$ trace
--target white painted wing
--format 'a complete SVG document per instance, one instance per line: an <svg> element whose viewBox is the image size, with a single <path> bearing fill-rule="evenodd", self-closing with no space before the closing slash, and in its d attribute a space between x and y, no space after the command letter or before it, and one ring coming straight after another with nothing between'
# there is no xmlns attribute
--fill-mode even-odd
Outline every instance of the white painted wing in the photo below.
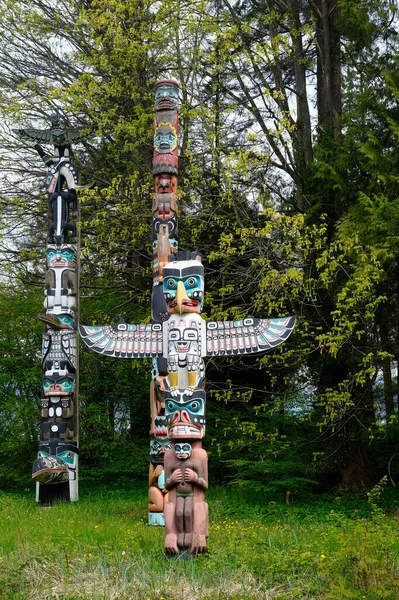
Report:
<svg viewBox="0 0 399 600"><path fill-rule="evenodd" d="M296 316L286 317L287 318L260 319L248 318L237 321L206 321L206 356L215 356L236 355L262 352L270 350L285 341L291 333L295 324Z"/></svg>
<svg viewBox="0 0 399 600"><path fill-rule="evenodd" d="M124 323L120 323L109 326L85 326L81 325L79 329L81 336L86 345L92 350L103 355L121 358L152 357L162 356L162 324L140 324L136 325Z"/></svg>

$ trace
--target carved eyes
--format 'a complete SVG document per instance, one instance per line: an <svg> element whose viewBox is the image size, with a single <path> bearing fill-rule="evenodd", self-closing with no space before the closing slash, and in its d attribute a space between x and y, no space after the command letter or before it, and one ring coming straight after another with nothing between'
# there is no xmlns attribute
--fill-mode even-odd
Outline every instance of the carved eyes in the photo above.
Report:
<svg viewBox="0 0 399 600"><path fill-rule="evenodd" d="M162 444L157 441L153 441L155 442L151 442L150 449L151 454L158 454L163 450L166 452L168 450L172 447L172 442L168 441L162 443Z"/></svg>
<svg viewBox="0 0 399 600"><path fill-rule="evenodd" d="M47 250L46 255L48 261L52 260L58 256L61 257L65 258L66 260L73 261L74 259L74 254L72 250L68 249L62 249L61 251L57 251L52 249L48 249L50 250Z"/></svg>
<svg viewBox="0 0 399 600"><path fill-rule="evenodd" d="M165 277L164 282L164 289L176 290L178 285L179 281L182 281L186 289L189 288L201 287L201 281L199 277L190 276L186 278L180 279L182 278L175 279L171 277Z"/></svg>
<svg viewBox="0 0 399 600"><path fill-rule="evenodd" d="M186 453L191 452L191 445L189 444L175 444L175 452L177 453L184 452Z"/></svg>
<svg viewBox="0 0 399 600"><path fill-rule="evenodd" d="M67 315L58 315L58 318L61 323L71 326L73 325L73 319L71 316Z"/></svg>
<svg viewBox="0 0 399 600"><path fill-rule="evenodd" d="M183 339L189 341L194 340L198 340L198 333L196 330L192 329L187 329L183 331Z"/></svg>
<svg viewBox="0 0 399 600"><path fill-rule="evenodd" d="M191 413L200 413L203 409L203 404L202 400L195 399L190 401L183 404L174 403L174 402L170 400L166 402L165 406L167 414L171 414L177 411L185 410Z"/></svg>
<svg viewBox="0 0 399 600"><path fill-rule="evenodd" d="M44 378L42 382L43 388L46 392L47 391L53 386L57 385L66 391L73 391L74 385L74 380L72 379L66 378L62 378L58 380L53 379L49 378Z"/></svg>
<svg viewBox="0 0 399 600"><path fill-rule="evenodd" d="M58 453L58 457L60 458L70 465L73 465L74 461L74 456L72 452L68 451L66 451Z"/></svg>
<svg viewBox="0 0 399 600"><path fill-rule="evenodd" d="M59 384L63 389L71 391L72 390L74 386L74 382L68 379L63 379L59 381Z"/></svg>

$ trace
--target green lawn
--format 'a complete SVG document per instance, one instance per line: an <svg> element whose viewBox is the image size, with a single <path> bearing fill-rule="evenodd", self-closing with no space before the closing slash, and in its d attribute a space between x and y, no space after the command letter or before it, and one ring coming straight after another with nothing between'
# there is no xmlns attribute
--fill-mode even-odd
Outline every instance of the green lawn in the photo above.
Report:
<svg viewBox="0 0 399 600"><path fill-rule="evenodd" d="M80 501L75 504L57 504L48 509L35 504L33 488L20 493L0 491L0 599L41 600L49 599L72 600L82 599L103 600L206 600L297 599L397 599L399 595L399 528L396 513L385 514L367 505L365 496L351 499L328 497L290 505L264 501L262 497L248 497L233 488L212 489L208 495L210 512L209 553L189 561L165 560L163 553L163 529L146 526L146 488L142 482L130 490L88 488L82 483Z"/></svg>

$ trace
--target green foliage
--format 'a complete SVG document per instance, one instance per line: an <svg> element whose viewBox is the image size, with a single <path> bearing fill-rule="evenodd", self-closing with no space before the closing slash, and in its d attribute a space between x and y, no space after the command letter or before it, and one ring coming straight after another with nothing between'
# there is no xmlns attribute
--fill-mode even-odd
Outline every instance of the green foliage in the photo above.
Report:
<svg viewBox="0 0 399 600"><path fill-rule="evenodd" d="M25 290L22 286L15 289L3 284L0 288L0 300L2 308L0 316L0 391L1 395L0 414L0 434L2 441L0 452L0 486L20 485L21 481L29 482L31 466L37 451L38 417L41 378L40 355L42 327L36 318L35 307L39 296L36 289Z"/></svg>

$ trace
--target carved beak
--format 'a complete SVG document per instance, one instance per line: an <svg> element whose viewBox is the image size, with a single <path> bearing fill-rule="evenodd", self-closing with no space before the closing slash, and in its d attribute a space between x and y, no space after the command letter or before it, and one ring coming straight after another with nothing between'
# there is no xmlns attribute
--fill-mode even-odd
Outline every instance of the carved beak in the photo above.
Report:
<svg viewBox="0 0 399 600"><path fill-rule="evenodd" d="M176 296L175 300L177 304L178 314L182 314L183 310L182 309L183 301L188 300L185 287L184 286L183 282L179 281L178 283Z"/></svg>

